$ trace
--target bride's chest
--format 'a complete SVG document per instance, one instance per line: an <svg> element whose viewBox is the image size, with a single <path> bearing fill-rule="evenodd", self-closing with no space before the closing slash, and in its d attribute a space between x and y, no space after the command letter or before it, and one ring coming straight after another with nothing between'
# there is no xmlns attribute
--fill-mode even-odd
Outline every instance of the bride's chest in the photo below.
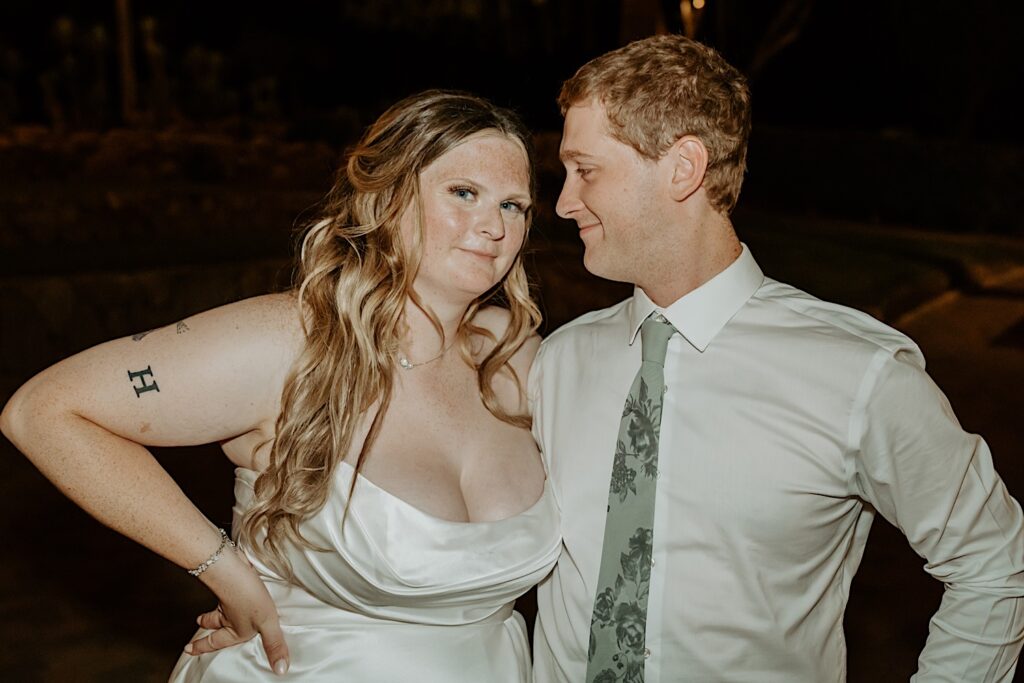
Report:
<svg viewBox="0 0 1024 683"><path fill-rule="evenodd" d="M488 521L512 516L524 510L537 499L543 486L544 474L536 447L528 431L498 419L484 405L475 386L429 395L396 392L386 414L382 417L378 434L364 457L360 472L384 489L436 517L453 521ZM354 464L354 456L361 444L361 439L346 460Z"/></svg>

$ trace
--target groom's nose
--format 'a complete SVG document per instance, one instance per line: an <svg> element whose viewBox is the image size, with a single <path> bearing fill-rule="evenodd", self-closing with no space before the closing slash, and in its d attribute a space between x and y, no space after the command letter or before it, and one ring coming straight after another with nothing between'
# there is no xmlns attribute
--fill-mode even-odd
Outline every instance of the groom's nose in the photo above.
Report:
<svg viewBox="0 0 1024 683"><path fill-rule="evenodd" d="M573 214L583 207L571 175L567 175L555 207L557 215L565 219L570 219L574 217Z"/></svg>

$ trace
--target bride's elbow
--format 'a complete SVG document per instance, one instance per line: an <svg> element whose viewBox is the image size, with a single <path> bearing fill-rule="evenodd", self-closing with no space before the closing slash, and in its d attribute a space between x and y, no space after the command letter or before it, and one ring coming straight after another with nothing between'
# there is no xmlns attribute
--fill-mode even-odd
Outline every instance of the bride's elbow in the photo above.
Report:
<svg viewBox="0 0 1024 683"><path fill-rule="evenodd" d="M57 393L46 379L45 372L34 377L19 388L8 400L0 413L0 432L15 445L23 450L22 445L42 423L50 423L61 414L70 412L70 409L57 400Z"/></svg>

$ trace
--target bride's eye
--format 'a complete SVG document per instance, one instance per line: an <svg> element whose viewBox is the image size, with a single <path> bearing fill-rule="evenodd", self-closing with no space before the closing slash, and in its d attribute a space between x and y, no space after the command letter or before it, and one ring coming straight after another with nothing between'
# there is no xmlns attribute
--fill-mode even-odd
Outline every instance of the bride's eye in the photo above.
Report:
<svg viewBox="0 0 1024 683"><path fill-rule="evenodd" d="M520 203L512 200L508 200L501 203L500 208L505 211L510 211L521 214L526 212L525 207Z"/></svg>
<svg viewBox="0 0 1024 683"><path fill-rule="evenodd" d="M453 195L461 199L467 200L475 198L477 193L473 188L466 186L453 186L449 188L449 192Z"/></svg>

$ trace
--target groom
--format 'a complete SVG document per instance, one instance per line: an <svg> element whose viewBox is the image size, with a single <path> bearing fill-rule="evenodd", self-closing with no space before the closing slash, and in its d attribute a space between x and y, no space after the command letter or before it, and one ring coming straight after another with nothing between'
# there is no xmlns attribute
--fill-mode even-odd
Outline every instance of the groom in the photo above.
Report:
<svg viewBox="0 0 1024 683"><path fill-rule="evenodd" d="M764 276L750 251L739 241L728 218L740 192L750 123L749 92L742 76L711 49L682 37L662 36L639 41L589 62L564 85L558 101L566 120L560 152L567 174L556 212L578 224L589 272L636 285L634 296L616 306L584 315L553 333L543 344L530 378L535 434L544 451L562 512L564 547L557 568L539 588L534 667L538 683L713 681L816 683L845 680L844 609L876 510L901 530L946 590L919 661L918 681L1011 681L1024 634L1024 525L1020 506L1007 494L983 439L962 431L943 396L925 372L921 352L910 339L862 313L820 300Z"/></svg>

